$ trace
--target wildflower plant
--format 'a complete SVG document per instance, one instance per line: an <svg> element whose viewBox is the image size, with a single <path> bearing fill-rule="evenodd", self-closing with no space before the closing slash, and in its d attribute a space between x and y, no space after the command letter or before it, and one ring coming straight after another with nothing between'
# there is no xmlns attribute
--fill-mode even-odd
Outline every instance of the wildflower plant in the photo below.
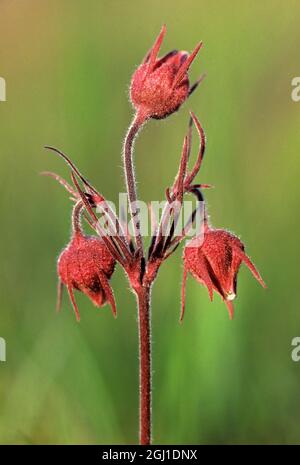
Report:
<svg viewBox="0 0 300 465"><path fill-rule="evenodd" d="M62 252L57 262L58 282L58 292L57 309L61 306L62 289L66 287L78 322L80 318L74 291L81 291L98 307L109 304L114 316L118 315L110 281L117 264L124 269L137 302L139 341L140 411L140 445L151 444L151 304L151 289L161 266L187 237L197 216L201 216L201 229L185 244L183 258L182 304L180 319L183 319L185 304L185 284L188 273L206 287L212 300L214 290L225 301L231 319L233 315L233 302L237 292L237 277L241 264L245 263L260 284L265 285L259 273L245 252L243 242L230 232L212 227L209 223L203 192L210 185L197 183L195 179L201 167L205 151L206 140L203 128L195 114L191 111L187 134L184 138L178 171L173 184L166 189L166 205L158 221L151 211L152 231L149 247L146 252L141 231L141 221L137 195L133 157L133 147L136 136L145 123L151 119L163 119L176 112L194 91L202 80L203 76L190 86L188 72L203 44L198 44L192 53L174 50L159 59L158 55L166 32L164 25L153 46L132 76L130 95L135 114L124 141L123 160L130 214L133 230L119 217L106 199L81 173L69 157L55 147L45 147L58 154L70 168L72 184L53 172L43 172L58 181L69 193L74 204L72 211L72 236L69 244ZM186 194L195 196L196 204L190 216L178 234L178 220ZM190 169L189 162L194 127L199 139L198 155L194 164ZM84 231L83 222L91 227L95 234L87 235Z"/></svg>

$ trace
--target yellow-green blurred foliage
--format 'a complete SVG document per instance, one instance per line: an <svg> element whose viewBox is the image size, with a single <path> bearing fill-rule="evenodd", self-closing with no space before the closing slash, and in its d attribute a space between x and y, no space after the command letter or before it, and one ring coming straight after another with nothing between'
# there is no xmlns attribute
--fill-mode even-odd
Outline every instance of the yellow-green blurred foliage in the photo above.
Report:
<svg viewBox="0 0 300 465"><path fill-rule="evenodd" d="M163 22L167 23L168 31L162 52L177 48L191 50L201 38L205 45L190 72L195 80L201 72L207 72L207 78L179 113L161 122L151 121L138 139L135 155L140 197L145 200L160 199L175 173L190 108L196 113L207 133L207 153L199 181L213 184L216 188L206 193L211 219L215 226L228 228L239 234L269 287L264 292L245 267L241 270L235 320L230 322L224 305L217 296L212 304L205 289L192 280L188 280L186 317L183 325L178 324L180 302L181 250L163 266L153 291L153 392L154 438L155 443L278 443L300 442L300 365L291 361L291 339L300 333L299 302L299 245L300 105L291 100L291 79L300 75L300 3L296 0L232 0L140 1L0 0L0 74L7 82L7 102L0 102L0 188L1 224L0 263L0 335L7 341L7 363L0 363L0 443L131 443L137 440L138 418L138 364L135 302L122 271L118 268L112 281L120 313L115 322L108 308L95 309L85 296L77 295L83 321L77 324L66 295L61 314L55 314L56 257L68 240L70 228L70 203L65 192L51 180L37 174L47 168L68 176L68 171L61 160L42 148L46 144L57 146L69 154L91 181L112 201L124 190L120 156L123 138L132 113L128 98L128 87L132 73L155 38Z"/></svg>

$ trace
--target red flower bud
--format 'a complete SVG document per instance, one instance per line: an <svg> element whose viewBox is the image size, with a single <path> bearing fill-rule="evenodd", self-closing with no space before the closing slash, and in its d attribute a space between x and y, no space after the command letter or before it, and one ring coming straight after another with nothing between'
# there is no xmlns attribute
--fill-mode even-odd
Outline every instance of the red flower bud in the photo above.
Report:
<svg viewBox="0 0 300 465"><path fill-rule="evenodd" d="M232 319L234 313L232 301L235 299L237 291L237 277L240 266L243 261L263 287L267 287L266 286L259 273L250 259L244 252L244 246L238 237L227 231L219 229L209 229L208 226L204 233L203 241L199 245L199 238L195 238L184 248L184 272L182 292L182 304L181 321L184 315L185 297L185 284L188 271L202 284L207 287L211 301L213 297L213 291L219 293L226 303L229 313L230 319Z"/></svg>
<svg viewBox="0 0 300 465"><path fill-rule="evenodd" d="M110 303L114 316L116 316L116 307L113 293L109 284L109 280L114 270L115 261L101 238L84 235L77 220L82 206L81 202L74 207L73 218L74 233L70 243L63 251L59 257L57 266L59 278L58 309L60 307L62 286L66 285L78 322L80 317L73 291L75 289L85 293L97 307L103 306L106 302Z"/></svg>
<svg viewBox="0 0 300 465"><path fill-rule="evenodd" d="M160 59L157 58L158 53L166 31L166 27L164 25L155 43L143 62L137 69L133 75L131 83L130 94L133 105L142 117L142 119L152 118L159 119L166 117L179 109L179 108L199 84L200 80L190 87L188 75L188 70L200 49L203 43L199 44L190 55L187 52L174 50Z"/></svg>

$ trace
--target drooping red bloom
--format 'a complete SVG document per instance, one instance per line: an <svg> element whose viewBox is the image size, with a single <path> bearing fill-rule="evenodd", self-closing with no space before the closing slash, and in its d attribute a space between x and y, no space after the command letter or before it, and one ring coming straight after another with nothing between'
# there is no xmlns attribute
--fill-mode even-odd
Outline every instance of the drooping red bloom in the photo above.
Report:
<svg viewBox="0 0 300 465"><path fill-rule="evenodd" d="M144 61L137 69L133 75L131 83L130 94L131 100L135 108L141 115L143 119L151 118L162 119L178 110L179 108L194 90L200 82L201 78L192 86L190 86L188 74L188 70L199 51L203 43L199 43L191 54L184 51L179 51L175 50L170 52L163 57L158 59L159 50L166 32L166 28L164 25L154 45L146 57Z"/></svg>
<svg viewBox="0 0 300 465"><path fill-rule="evenodd" d="M57 267L59 277L58 298L58 308L60 307L62 286L66 285L78 322L80 317L73 290L78 290L86 294L89 298L97 307L102 307L106 302L110 303L114 316L116 316L116 306L113 293L109 284L115 265L115 261L106 246L102 238L85 235L82 231L78 219L78 209L76 213L76 208L81 210L80 202L74 207L73 218L73 226L74 230L72 238L68 246L62 252L58 260Z"/></svg>
<svg viewBox="0 0 300 465"><path fill-rule="evenodd" d="M207 287L211 301L213 298L213 291L219 293L224 300L228 308L230 319L233 319L234 311L232 302L235 298L237 293L237 277L240 266L244 262L261 285L266 288L266 286L255 266L245 252L243 243L233 234L227 231L219 229L211 229L207 225L201 243L197 237L190 241L184 250L184 273L182 289L182 302L181 321L184 315L185 299L185 285L188 272L192 274L199 282Z"/></svg>

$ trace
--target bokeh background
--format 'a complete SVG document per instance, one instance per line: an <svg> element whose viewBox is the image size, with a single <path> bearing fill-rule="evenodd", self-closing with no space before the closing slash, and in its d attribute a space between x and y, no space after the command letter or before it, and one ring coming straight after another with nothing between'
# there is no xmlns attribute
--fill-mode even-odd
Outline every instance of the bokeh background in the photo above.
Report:
<svg viewBox="0 0 300 465"><path fill-rule="evenodd" d="M191 71L193 79L205 71L208 77L179 113L162 122L150 122L136 144L136 162L140 197L146 201L162 199L164 190L175 174L189 109L193 109L205 128L208 140L207 155L201 174L201 181L213 184L216 188L206 193L213 225L227 228L239 234L268 284L268 290L264 292L245 267L241 270L235 320L230 323L225 306L218 297L210 304L207 291L190 278L187 287L187 309L184 325L178 324L182 267L180 251L163 266L153 291L154 443L234 443L300 443L300 365L291 360L291 339L300 335L299 296L299 201L300 105L291 100L291 79L300 75L300 3L296 0L278 1L198 0L136 1L0 0L0 73L7 81L7 103L0 102L0 202L1 213L0 272L0 334L7 342L7 363L0 363L0 443L135 443L138 435L138 358L135 302L122 271L117 269L112 279L119 310L118 320L114 321L108 308L96 310L84 295L76 295L83 321L77 324L66 295L61 314L55 314L56 284L56 258L70 236L70 203L64 191L53 180L37 175L47 168L69 176L63 162L42 148L46 144L57 146L69 154L87 176L110 200L117 201L118 193L124 191L120 156L122 143L132 112L128 99L128 87L131 75L165 21L169 29L161 52L175 48L191 50L201 38L205 45Z"/></svg>

